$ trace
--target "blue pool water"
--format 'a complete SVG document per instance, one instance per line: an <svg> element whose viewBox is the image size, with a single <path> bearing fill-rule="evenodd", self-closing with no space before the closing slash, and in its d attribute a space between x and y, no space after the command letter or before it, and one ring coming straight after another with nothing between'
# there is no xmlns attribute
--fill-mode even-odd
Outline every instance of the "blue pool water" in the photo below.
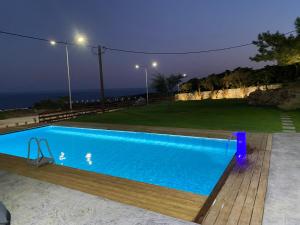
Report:
<svg viewBox="0 0 300 225"><path fill-rule="evenodd" d="M223 173L236 151L236 140L228 141L228 140L161 134L95 129L76 128L57 126L48 126L46 127L38 128L4 135L0 135L0 153L8 154L21 157L27 157L27 150L28 140L32 137L46 138L48 141L55 159L56 164L134 180L194 193L208 196Z"/></svg>

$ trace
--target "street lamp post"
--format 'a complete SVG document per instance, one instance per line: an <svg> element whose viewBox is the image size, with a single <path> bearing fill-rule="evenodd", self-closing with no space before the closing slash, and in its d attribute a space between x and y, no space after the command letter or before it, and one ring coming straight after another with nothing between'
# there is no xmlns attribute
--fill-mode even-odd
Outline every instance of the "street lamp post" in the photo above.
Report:
<svg viewBox="0 0 300 225"><path fill-rule="evenodd" d="M71 82L70 70L69 55L68 46L68 42L66 41L67 42L63 43L65 46L66 59L67 69L68 88L69 98L69 109L72 110L73 108L72 99ZM75 40L76 44L80 45L84 45L86 43L86 39L83 35L79 35L79 33L75 38ZM51 39L50 44L53 46L57 44L56 41L52 40Z"/></svg>
<svg viewBox="0 0 300 225"><path fill-rule="evenodd" d="M180 81L177 85L178 93L180 92L180 83L181 83ZM188 77L186 76L188 75L184 73L183 75L182 73L182 78Z"/></svg>
<svg viewBox="0 0 300 225"><path fill-rule="evenodd" d="M66 56L67 68L67 72L68 84L69 100L69 109L71 110L73 109L72 104L72 99L71 84L70 70L69 57L68 45L66 41L65 48Z"/></svg>
<svg viewBox="0 0 300 225"><path fill-rule="evenodd" d="M136 63L135 68L138 69L141 67L144 68L145 73L145 77L146 91L146 102L148 105L149 101L149 95L148 80L148 67L146 66L141 66L137 64ZM155 68L159 65L158 64L157 62L152 62L152 65L150 65L154 68Z"/></svg>
<svg viewBox="0 0 300 225"><path fill-rule="evenodd" d="M146 77L145 78L146 82L145 80L146 84L146 101L148 105L149 102L149 97L148 82L148 70L146 66L145 68L145 75Z"/></svg>

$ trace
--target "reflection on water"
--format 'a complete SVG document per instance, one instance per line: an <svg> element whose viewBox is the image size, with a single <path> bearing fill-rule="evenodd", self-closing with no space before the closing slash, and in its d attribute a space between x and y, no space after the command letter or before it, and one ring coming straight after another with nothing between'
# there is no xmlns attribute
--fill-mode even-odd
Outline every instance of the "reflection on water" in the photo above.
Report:
<svg viewBox="0 0 300 225"><path fill-rule="evenodd" d="M91 159L92 158L92 154L91 153L87 153L85 156L86 160L89 165L92 165L93 163Z"/></svg>
<svg viewBox="0 0 300 225"><path fill-rule="evenodd" d="M63 162L62 161L66 160L65 153L63 152L61 152L59 158L60 162L61 160L61 165L63 165Z"/></svg>

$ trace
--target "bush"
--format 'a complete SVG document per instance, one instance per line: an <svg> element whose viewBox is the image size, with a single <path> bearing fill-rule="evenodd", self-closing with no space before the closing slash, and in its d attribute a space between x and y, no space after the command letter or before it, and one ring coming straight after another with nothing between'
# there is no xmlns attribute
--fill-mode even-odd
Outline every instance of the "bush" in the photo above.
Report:
<svg viewBox="0 0 300 225"><path fill-rule="evenodd" d="M249 95L247 99L249 105L262 106L277 106L281 104L285 101L291 97L287 89L277 89L275 90L266 90L268 91L257 90Z"/></svg>

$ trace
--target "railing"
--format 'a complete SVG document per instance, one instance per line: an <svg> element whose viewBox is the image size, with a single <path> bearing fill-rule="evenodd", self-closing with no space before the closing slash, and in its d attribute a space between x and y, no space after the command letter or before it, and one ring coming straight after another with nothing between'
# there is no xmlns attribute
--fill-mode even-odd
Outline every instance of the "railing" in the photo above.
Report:
<svg viewBox="0 0 300 225"><path fill-rule="evenodd" d="M129 100L131 101L115 102L107 102L104 104L104 108L103 110L100 104L96 109L95 107L75 110L70 111L50 112L43 113L39 114L38 119L39 117L39 123L51 123L66 120L73 119L83 115L86 115L100 113L104 111L111 111L117 109L125 108L130 107L142 106L146 104L146 102L137 104L137 100ZM172 99L168 97L166 98L153 98L149 99L149 103L157 103L162 101L171 100L173 100Z"/></svg>
<svg viewBox="0 0 300 225"><path fill-rule="evenodd" d="M86 109L88 110L72 111L67 111L52 113L47 113L39 114L39 122L42 123L50 123L55 122L72 119L77 117L83 115L91 114L100 112L103 109Z"/></svg>
<svg viewBox="0 0 300 225"><path fill-rule="evenodd" d="M43 138L40 139L36 137L33 137L29 139L28 143L27 162L32 165L39 167L47 164L54 163L54 158L50 148L49 144L47 140ZM35 141L38 149L37 150L37 158L35 159L30 159L31 151L31 145L32 141ZM41 148L41 144L43 141L46 145L48 153L50 157L45 157L45 156Z"/></svg>

